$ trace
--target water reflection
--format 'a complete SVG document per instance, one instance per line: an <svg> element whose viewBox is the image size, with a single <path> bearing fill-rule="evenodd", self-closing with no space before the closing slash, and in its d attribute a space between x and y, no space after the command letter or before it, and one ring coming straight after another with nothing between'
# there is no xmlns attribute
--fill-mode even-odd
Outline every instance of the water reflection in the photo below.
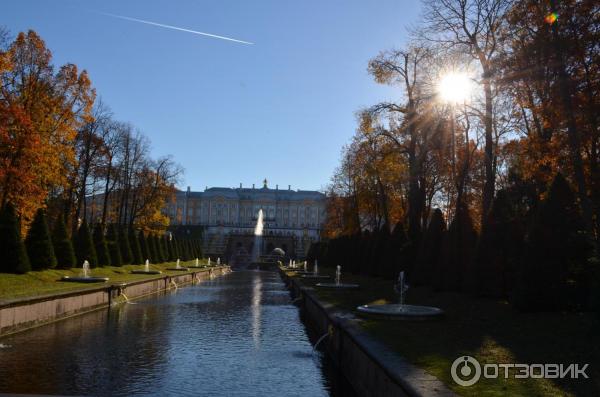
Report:
<svg viewBox="0 0 600 397"><path fill-rule="evenodd" d="M10 347L0 349L0 392L52 394L115 395L119 396L142 395L164 396L168 395L247 396L272 395L325 396L329 394L327 379L311 353L312 349L296 308L290 304L290 298L277 274L265 272L235 272L227 276L173 293L140 300L138 305L126 305L77 317L4 338L0 342Z"/></svg>
<svg viewBox="0 0 600 397"><path fill-rule="evenodd" d="M259 272L253 272L254 274L252 281L253 285L252 296L252 303L251 307L252 315L252 334L255 348L260 349L261 326L261 309L262 287L262 281Z"/></svg>

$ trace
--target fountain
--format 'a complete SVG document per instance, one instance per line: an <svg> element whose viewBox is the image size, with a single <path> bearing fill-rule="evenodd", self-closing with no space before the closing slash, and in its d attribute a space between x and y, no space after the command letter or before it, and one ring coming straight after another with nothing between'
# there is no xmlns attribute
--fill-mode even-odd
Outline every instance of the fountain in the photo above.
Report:
<svg viewBox="0 0 600 397"><path fill-rule="evenodd" d="M109 278L103 277L92 277L91 275L89 262L86 259L83 264L81 276L77 277L62 276L61 281L73 282L90 283L105 282L109 280Z"/></svg>
<svg viewBox="0 0 600 397"><path fill-rule="evenodd" d="M145 262L144 269L142 270L134 270L129 273L136 274L160 274L163 272L156 270L151 270L150 267L149 261L147 258Z"/></svg>
<svg viewBox="0 0 600 397"><path fill-rule="evenodd" d="M180 259L178 258L176 262L176 267L174 268L169 268L166 270L175 271L187 271L190 269L186 267L182 267L180 264Z"/></svg>
<svg viewBox="0 0 600 397"><path fill-rule="evenodd" d="M209 257L207 262L207 266L211 266L211 258Z"/></svg>
<svg viewBox="0 0 600 397"><path fill-rule="evenodd" d="M259 209L258 215L257 217L257 221L254 232L254 244L253 244L251 260L254 263L258 262L260 257L262 244L264 223L263 218L263 210Z"/></svg>
<svg viewBox="0 0 600 397"><path fill-rule="evenodd" d="M221 265L221 261L219 256L217 259L217 266L220 266Z"/></svg>
<svg viewBox="0 0 600 397"><path fill-rule="evenodd" d="M302 278L319 279L326 279L330 277L326 275L319 275L318 270L318 264L316 260L315 263L312 274L306 271L303 273L305 273L302 277ZM306 268L306 261L305 263L305 270Z"/></svg>
<svg viewBox="0 0 600 397"><path fill-rule="evenodd" d="M358 284L345 283L341 283L341 266L338 265L336 268L335 282L333 283L317 283L316 286L319 287L323 288L342 289L355 289L360 288Z"/></svg>
<svg viewBox="0 0 600 397"><path fill-rule="evenodd" d="M361 313L387 317L395 319L425 319L439 316L443 314L443 310L439 308L435 307L415 305L410 305L404 304L404 295L409 287L405 282L404 271L401 271L399 275L398 280L394 287L395 292L399 294L399 304L393 304L369 305L363 305L356 308Z"/></svg>

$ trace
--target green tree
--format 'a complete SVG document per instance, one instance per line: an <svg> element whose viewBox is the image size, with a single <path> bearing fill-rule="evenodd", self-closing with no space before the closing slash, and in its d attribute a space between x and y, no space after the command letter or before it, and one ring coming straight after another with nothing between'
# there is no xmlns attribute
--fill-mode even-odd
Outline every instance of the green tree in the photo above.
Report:
<svg viewBox="0 0 600 397"><path fill-rule="evenodd" d="M94 245L89 227L87 223L83 222L79 228L75 237L74 242L75 252L77 260L77 266L81 265L86 259L89 262L91 267L96 267L98 264L97 253Z"/></svg>
<svg viewBox="0 0 600 397"><path fill-rule="evenodd" d="M123 262L118 239L119 234L116 224L110 224L107 231L106 238L109 253L112 266L122 266Z"/></svg>
<svg viewBox="0 0 600 397"><path fill-rule="evenodd" d="M132 259L132 264L140 264L144 263L145 259L143 252L140 245L141 239L136 236L136 232L134 228L128 228L128 234L129 246L131 247Z"/></svg>
<svg viewBox="0 0 600 397"><path fill-rule="evenodd" d="M123 264L129 264L134 263L133 255L128 234L128 229L126 226L118 227L118 239L121 256Z"/></svg>
<svg viewBox="0 0 600 397"><path fill-rule="evenodd" d="M526 311L555 310L582 303L571 300L571 291L587 290L588 259L591 255L591 247L585 236L585 227L574 194L565 178L559 173L552 183L547 196L539 208L527 237L524 259L520 265L517 284L513 298L513 302L518 309Z"/></svg>
<svg viewBox="0 0 600 397"><path fill-rule="evenodd" d="M152 233L147 236L147 243L151 262L156 263L160 263L160 259L158 255L156 243L156 236Z"/></svg>
<svg viewBox="0 0 600 397"><path fill-rule="evenodd" d="M148 260L152 261L148 244L148 240L145 236L143 231L141 229L138 233L138 237L140 249L140 252L142 256L142 261L140 262L144 263L147 259Z"/></svg>
<svg viewBox="0 0 600 397"><path fill-rule="evenodd" d="M44 209L40 208L36 213L33 221L31 225L27 236L25 242L32 270L41 270L56 267L57 263L51 238L46 218L46 214Z"/></svg>
<svg viewBox="0 0 600 397"><path fill-rule="evenodd" d="M97 261L98 266L111 266L110 255L107 243L104 234L104 229L102 224L98 223L94 228L93 239L97 255Z"/></svg>
<svg viewBox="0 0 600 397"><path fill-rule="evenodd" d="M76 267L76 260L75 253L71 239L69 238L65 222L62 215L56 220L52 237L52 241L54 246L54 250L57 261L57 267L65 269Z"/></svg>
<svg viewBox="0 0 600 397"><path fill-rule="evenodd" d="M524 236L515 217L512 205L506 192L501 189L497 194L482 230L478 244L475 260L474 269L477 279L477 283L475 291L484 296L500 298L507 297L514 283L514 271Z"/></svg>
<svg viewBox="0 0 600 397"><path fill-rule="evenodd" d="M24 243L21 238L20 233L19 221L12 203L7 203L0 212L0 251L3 257L0 263L0 272L21 274L31 270L26 248Z"/></svg>
<svg viewBox="0 0 600 397"><path fill-rule="evenodd" d="M444 234L446 230L446 225L441 209L436 209L433 213L421 245L413 276L410 281L416 285L432 285L434 273L439 270L437 268L442 250L442 242Z"/></svg>

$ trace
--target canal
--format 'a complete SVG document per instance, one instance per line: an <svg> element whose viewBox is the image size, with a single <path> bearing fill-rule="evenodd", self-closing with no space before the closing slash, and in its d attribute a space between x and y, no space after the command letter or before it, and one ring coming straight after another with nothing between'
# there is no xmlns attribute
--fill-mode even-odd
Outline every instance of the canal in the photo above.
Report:
<svg viewBox="0 0 600 397"><path fill-rule="evenodd" d="M208 282L111 308L68 319L0 339L0 392L73 395L150 396L182 395L189 396L325 396L336 394L331 379L336 378L320 354L314 354L307 332L285 286L277 272L239 271Z"/></svg>

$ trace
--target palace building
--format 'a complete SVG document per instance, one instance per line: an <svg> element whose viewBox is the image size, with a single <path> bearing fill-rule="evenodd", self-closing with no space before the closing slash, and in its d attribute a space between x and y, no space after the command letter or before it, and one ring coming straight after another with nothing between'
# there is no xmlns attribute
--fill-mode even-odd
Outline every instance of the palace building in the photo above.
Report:
<svg viewBox="0 0 600 397"><path fill-rule="evenodd" d="M263 246L260 253L269 253L275 248L282 248L290 258L304 258L311 242L319 240L326 216L326 195L317 191L292 190L290 185L287 189L269 188L265 178L262 188L245 188L240 184L240 188L229 188L217 187L207 188L202 192L194 192L188 187L187 191L177 191L172 201L168 203L165 212L173 226L184 225L202 226L204 237L204 253L213 256L221 256L227 259L243 258L251 252L259 210L263 210Z"/></svg>

